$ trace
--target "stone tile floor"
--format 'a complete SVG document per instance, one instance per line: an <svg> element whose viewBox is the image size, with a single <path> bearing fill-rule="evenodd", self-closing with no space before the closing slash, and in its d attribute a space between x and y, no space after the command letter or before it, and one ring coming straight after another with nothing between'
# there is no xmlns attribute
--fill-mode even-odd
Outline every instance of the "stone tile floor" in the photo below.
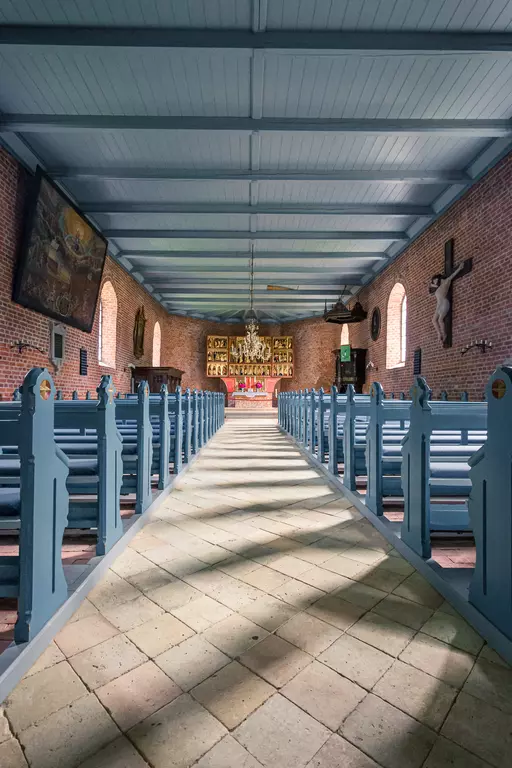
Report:
<svg viewBox="0 0 512 768"><path fill-rule="evenodd" d="M64 573L70 590L75 589L77 580L80 580L87 568L87 564L96 556L96 535L82 531L78 532L67 530L62 545L62 560L64 567ZM0 598L0 654L11 644L14 638L14 628L17 618L17 598ZM0 555L15 556L19 553L18 536L12 536L3 531L0 537ZM135 512L135 496L122 497L121 515L123 519L129 519Z"/></svg>
<svg viewBox="0 0 512 768"><path fill-rule="evenodd" d="M4 768L148 768L449 768L510 768L512 761L512 671L340 494L331 488L278 431L274 420L262 419L228 421L154 516L6 701L0 719L0 765Z"/></svg>

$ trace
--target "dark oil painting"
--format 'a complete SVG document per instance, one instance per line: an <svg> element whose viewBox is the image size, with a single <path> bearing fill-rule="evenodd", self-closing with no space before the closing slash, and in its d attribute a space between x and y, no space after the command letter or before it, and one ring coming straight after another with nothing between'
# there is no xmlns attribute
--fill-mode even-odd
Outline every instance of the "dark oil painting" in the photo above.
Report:
<svg viewBox="0 0 512 768"><path fill-rule="evenodd" d="M107 242L97 230L88 223L62 191L58 189L39 168L36 177L37 193L30 212L13 291L13 298L17 303L87 332L91 332L106 255Z"/></svg>

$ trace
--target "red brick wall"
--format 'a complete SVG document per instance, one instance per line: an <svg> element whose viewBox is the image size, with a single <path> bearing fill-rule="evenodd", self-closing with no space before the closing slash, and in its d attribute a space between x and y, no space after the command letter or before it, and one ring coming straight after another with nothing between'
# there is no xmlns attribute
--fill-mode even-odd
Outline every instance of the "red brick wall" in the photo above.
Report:
<svg viewBox="0 0 512 768"><path fill-rule="evenodd" d="M350 326L351 346L369 348L368 357L378 368L370 374L370 380L380 380L386 391L408 390L412 381L413 349L421 346L423 355L423 373L436 394L443 388L452 396L467 388L472 398L480 398L488 376L496 364L512 356L512 275L509 251L512 231L512 154L500 163L424 233L358 297L368 313L368 321ZM67 396L76 388L82 395L87 389L94 390L102 373L112 372L117 386L122 390L128 389L130 378L128 363L135 362L132 351L133 324L137 308L144 303L146 317L145 352L140 365L152 365L153 324L158 320L162 330L161 363L184 370L183 386L217 388L221 382L205 376L205 350L207 333L233 335L243 332L243 328L170 315L112 259L107 259L103 279L112 281L118 300L116 371L100 366L97 360L97 316L91 335L69 328L67 332L67 361L54 380ZM12 342L21 339L45 350L49 349L49 319L15 304L11 300L13 270L17 255L28 174L0 148L0 396L8 398L31 366L46 365L53 374L53 368L46 355L27 349L21 354L9 348ZM319 318L271 327L270 333L294 336L295 374L293 379L280 382L282 389L328 386L334 377L333 349L339 347L341 327L325 323ZM454 284L453 348L445 350L440 346L431 323L435 301L428 291L429 278L443 269L444 241L455 238L455 261L473 257L473 272ZM386 317L389 294L397 280L405 286L408 301L407 358L403 368L386 369ZM493 350L483 355L476 349L461 357L460 350L469 341L487 337L493 344ZM380 306L383 328L377 342L370 341L369 326L372 309ZM79 350L82 346L88 350L89 373L87 377L79 377Z"/></svg>
<svg viewBox="0 0 512 768"><path fill-rule="evenodd" d="M112 373L117 389L128 392L131 376L127 364L152 365L153 327L158 319L162 330L161 363L184 370L183 386L216 389L218 382L205 376L205 341L207 333L227 333L234 326L221 326L198 320L169 315L141 286L110 258L106 261L103 280L112 282L117 297L116 370L98 364L98 309L91 335L68 327L66 334L66 361L57 375L48 356L28 348L20 354L9 346L15 341L21 340L49 351L50 333L50 319L11 302L13 272L18 253L26 190L29 180L28 174L0 147L0 397L9 399L13 391L21 383L26 372L33 366L47 366L53 376L57 387L62 389L67 398L76 388L82 397L86 390L95 390L103 373ZM136 311L143 303L146 317L144 356L136 361L133 355L133 328ZM79 376L79 348L88 349L88 376Z"/></svg>
<svg viewBox="0 0 512 768"><path fill-rule="evenodd" d="M386 392L403 390L408 391L413 378L413 353L416 348L422 348L422 372L436 396L444 388L451 397L457 397L462 390L467 390L472 399L481 399L489 375L497 365L512 356L512 264L511 247L512 225L512 154L503 160L434 223L371 285L362 291L358 297L368 314L368 320L350 327L351 346L368 348L368 358L379 367L369 377L382 383ZM453 298L453 347L443 350L432 325L436 299L427 291L431 276L444 270L444 243L451 238L455 238L455 264L472 256L474 268L469 275L454 281ZM405 368L386 370L386 318L388 297L396 281L404 284L407 296L407 354ZM371 312L376 305L380 307L382 318L382 330L376 343L371 341L369 331ZM483 338L492 342L493 350L483 355L476 348L461 356L461 348L473 340Z"/></svg>
<svg viewBox="0 0 512 768"><path fill-rule="evenodd" d="M416 347L422 348L422 373L437 396L444 388L453 399L466 389L472 399L481 399L489 375L497 365L512 356L512 154L503 160L435 222L392 264L367 288L360 292L358 299L368 313L368 320L349 326L351 347L368 348L367 361L372 361L378 368L367 373L366 391L372 380L380 381L386 392L409 391L413 378L413 354ZM473 257L473 272L454 282L453 301L453 348L443 349L438 341L432 322L436 299L428 291L430 277L444 270L444 243L451 238L455 239L455 263ZM320 353L315 351L319 346L326 351L321 372L328 371L327 350L332 343L325 343L327 331L320 321L301 321L287 325L283 332L295 335L297 376L290 383L293 388L317 385ZM407 350L405 366L386 370L386 327L388 298L396 281L404 284L407 297ZM493 350L483 355L475 348L462 357L460 351L466 343L483 338L492 342ZM377 305L381 312L381 333L376 343L370 339L370 315Z"/></svg>
<svg viewBox="0 0 512 768"><path fill-rule="evenodd" d="M282 391L286 391L313 387L318 388L323 387L328 389L333 383L335 376L335 357L332 351L340 347L341 326L328 323L318 318L314 318L280 325L282 335L293 335L294 351L294 377L290 379L284 379L280 382Z"/></svg>

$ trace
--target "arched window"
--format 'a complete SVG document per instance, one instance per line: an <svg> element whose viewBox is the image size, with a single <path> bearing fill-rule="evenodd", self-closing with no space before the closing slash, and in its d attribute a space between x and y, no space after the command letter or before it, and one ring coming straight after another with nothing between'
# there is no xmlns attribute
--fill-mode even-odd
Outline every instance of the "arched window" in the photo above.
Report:
<svg viewBox="0 0 512 768"><path fill-rule="evenodd" d="M103 328L102 330L103 316L103 312L102 301L100 297L99 305L98 326L98 361L101 362L102 352Z"/></svg>
<svg viewBox="0 0 512 768"><path fill-rule="evenodd" d="M161 330L159 322L157 321L154 326L153 339L152 361L152 365L158 367L160 366L161 356Z"/></svg>
<svg viewBox="0 0 512 768"><path fill-rule="evenodd" d="M407 323L407 299L404 286L400 283L396 283L393 288L388 299L387 312L387 332L386 355L386 366L388 369L398 367L405 365L406 355Z"/></svg>
<svg viewBox="0 0 512 768"><path fill-rule="evenodd" d="M99 307L98 338L98 356L100 364L113 368L116 366L116 341L117 319L117 297L114 289L110 281L106 281L102 288Z"/></svg>
<svg viewBox="0 0 512 768"><path fill-rule="evenodd" d="M401 362L405 363L406 357L406 344L407 316L407 297L405 292L401 304L401 321L400 336L400 340Z"/></svg>
<svg viewBox="0 0 512 768"><path fill-rule="evenodd" d="M348 324L344 324L342 327L340 341L340 346L344 346L349 345L349 333Z"/></svg>

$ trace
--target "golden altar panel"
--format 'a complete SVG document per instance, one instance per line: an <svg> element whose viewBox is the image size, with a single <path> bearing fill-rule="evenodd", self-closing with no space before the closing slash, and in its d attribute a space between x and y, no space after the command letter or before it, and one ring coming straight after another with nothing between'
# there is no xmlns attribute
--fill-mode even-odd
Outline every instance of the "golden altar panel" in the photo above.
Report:
<svg viewBox="0 0 512 768"><path fill-rule="evenodd" d="M234 360L231 354L231 348L242 342L244 337L236 336L224 336L208 335L207 339L206 360L206 373L208 377L274 377L289 378L293 376L293 340L291 336L278 337L260 336L261 340L272 350L271 359L267 362L255 362L248 360Z"/></svg>

